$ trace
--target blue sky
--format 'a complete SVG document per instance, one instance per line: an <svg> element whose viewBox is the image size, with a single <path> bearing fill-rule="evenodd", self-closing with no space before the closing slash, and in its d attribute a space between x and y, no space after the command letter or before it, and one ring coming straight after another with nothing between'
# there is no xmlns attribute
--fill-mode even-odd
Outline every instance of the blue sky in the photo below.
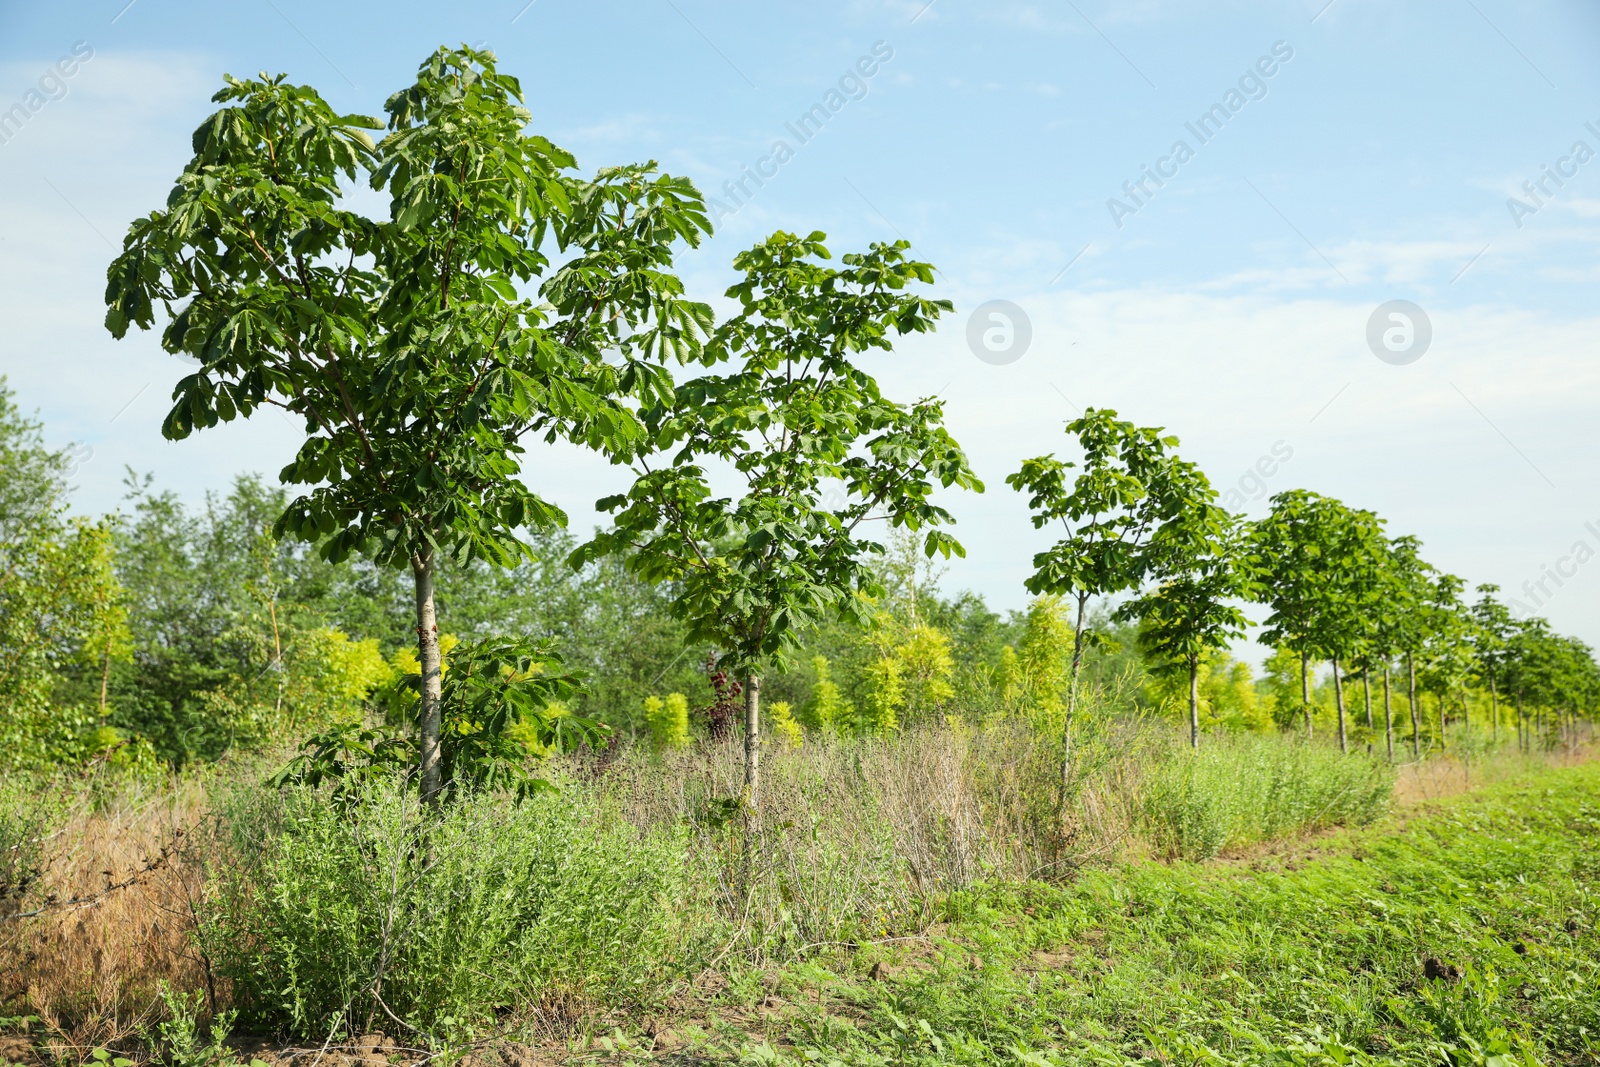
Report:
<svg viewBox="0 0 1600 1067"><path fill-rule="evenodd" d="M1266 493L1303 485L1379 511L1395 532L1421 535L1433 561L1473 582L1495 581L1565 630L1600 645L1600 378L1594 300L1600 204L1600 154L1600 17L1591 3L1508 0L974 3L969 0L721 3L704 0L548 1L448 5L250 0L228 4L117 1L0 6L0 114L21 103L27 118L0 126L0 369L57 443L79 442L78 505L89 512L116 507L125 464L194 500L246 469L273 474L295 448L295 430L272 413L176 444L161 440L158 425L179 366L145 336L114 343L100 328L103 269L129 220L161 203L223 73L281 72L316 86L341 109L374 113L438 43L484 43L524 82L537 130L575 152L583 169L649 158L690 177L728 209L715 238L680 261L690 289L711 299L728 284L731 256L773 229L827 230L836 253L900 235L940 268L938 291L958 306L938 334L909 341L873 367L892 396L944 395L951 425L989 484L988 494L949 499L970 552L945 582L977 589L999 608L1021 607L1029 557L1043 542L1002 480L1022 457L1062 447L1064 419L1091 403L1168 429L1247 513L1261 514ZM573 450L534 452L526 477L588 527L593 499L621 485L619 473ZM967 342L967 316L990 299L1014 302L1032 324L1029 349L1006 366L978 359ZM1380 361L1367 344L1368 319L1391 299L1419 305L1432 327L1428 350L1405 366ZM789 127L815 105L834 105L821 132L802 142ZM1188 127L1219 103L1227 122L1203 141ZM93 52L64 79L49 72L77 46ZM744 167L772 174L757 188Z"/></svg>

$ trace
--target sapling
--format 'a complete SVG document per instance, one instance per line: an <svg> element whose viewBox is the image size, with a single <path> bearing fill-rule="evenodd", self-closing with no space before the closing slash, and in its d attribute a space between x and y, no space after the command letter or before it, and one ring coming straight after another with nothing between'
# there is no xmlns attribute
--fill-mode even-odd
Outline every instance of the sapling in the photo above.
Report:
<svg viewBox="0 0 1600 1067"><path fill-rule="evenodd" d="M748 811L757 811L760 789L760 692L764 668L785 669L803 634L827 618L865 627L872 621L871 599L883 591L870 563L885 546L865 536L868 521L920 533L926 555L965 555L960 543L941 529L952 517L931 499L936 488L983 489L962 451L943 426L943 404L931 398L906 406L886 398L862 364L865 354L892 349L894 335L928 331L950 304L913 295L911 285L933 281L932 266L906 258L907 243L877 244L833 267L821 232L802 237L780 232L734 258L744 277L727 291L740 310L716 328L706 347L706 363L729 361L733 369L690 379L639 413L653 443L671 455L662 462L637 455L630 491L598 502L615 523L573 554L575 564L611 552L625 552L628 566L647 580L675 582L672 610L688 624L691 637L721 650L719 668L743 674L745 768L743 801ZM740 486L733 497L715 494L720 475Z"/></svg>

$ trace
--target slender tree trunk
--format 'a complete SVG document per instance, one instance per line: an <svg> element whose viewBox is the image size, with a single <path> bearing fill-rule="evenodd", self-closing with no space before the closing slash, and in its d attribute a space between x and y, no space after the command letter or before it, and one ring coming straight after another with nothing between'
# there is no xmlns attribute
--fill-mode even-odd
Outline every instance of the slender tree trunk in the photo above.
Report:
<svg viewBox="0 0 1600 1067"><path fill-rule="evenodd" d="M1192 655L1189 658L1189 702L1191 737L1191 748L1198 751L1199 739L1198 687L1198 656Z"/></svg>
<svg viewBox="0 0 1600 1067"><path fill-rule="evenodd" d="M430 552L413 554L412 561L415 589L416 617L421 684L420 689L420 758L421 794L425 800L435 801L442 787L441 719L442 669L435 601L436 562Z"/></svg>
<svg viewBox="0 0 1600 1067"><path fill-rule="evenodd" d="M1498 709L1497 689L1494 675L1491 671L1488 677L1491 699L1492 743L1498 746L1498 739L1500 720Z"/></svg>
<svg viewBox="0 0 1600 1067"><path fill-rule="evenodd" d="M1394 759L1394 734L1391 698L1391 688L1390 665L1387 661L1384 668L1383 691L1387 760L1392 763Z"/></svg>
<svg viewBox="0 0 1600 1067"><path fill-rule="evenodd" d="M1470 738L1471 733L1470 728L1470 694L1468 690L1463 689L1462 697L1463 711L1463 727L1465 735Z"/></svg>
<svg viewBox="0 0 1600 1067"><path fill-rule="evenodd" d="M1526 754L1529 750L1529 742L1521 692L1519 688L1515 698L1515 711L1517 723L1519 750Z"/></svg>
<svg viewBox="0 0 1600 1067"><path fill-rule="evenodd" d="M1408 651L1406 655L1408 678L1408 704L1412 728L1411 738L1414 760L1420 761L1420 718L1417 702L1416 679L1413 654Z"/></svg>
<svg viewBox="0 0 1600 1067"><path fill-rule="evenodd" d="M269 602L269 609L273 631L275 651L273 665L276 682L276 692L275 715L281 715L284 684L284 676L282 659L281 638L278 622L276 616L276 602L275 595Z"/></svg>
<svg viewBox="0 0 1600 1067"><path fill-rule="evenodd" d="M1072 726L1075 713L1079 674L1081 663L1086 612L1087 593L1079 593L1077 597L1077 609L1074 636L1073 655L1070 668L1067 710L1063 727L1063 754L1062 761L1060 806L1063 813L1070 790L1072 767Z"/></svg>
<svg viewBox="0 0 1600 1067"><path fill-rule="evenodd" d="M1313 737L1313 728L1308 655L1302 651L1301 658L1302 702L1306 734L1308 740Z"/></svg>
<svg viewBox="0 0 1600 1067"><path fill-rule="evenodd" d="M1370 684L1370 665L1363 667L1362 678L1365 712L1365 722L1367 733L1367 753L1370 758L1373 751L1373 739L1374 725L1372 699Z"/></svg>
<svg viewBox="0 0 1600 1067"><path fill-rule="evenodd" d="M760 678L752 672L747 677L745 685L745 798L748 810L752 813L756 811L759 798L760 774L759 766L760 756Z"/></svg>
<svg viewBox="0 0 1600 1067"><path fill-rule="evenodd" d="M99 717L101 725L104 725L107 717L108 689L110 658L112 650L113 636L108 632L103 659L102 676L99 697Z"/></svg>
<svg viewBox="0 0 1600 1067"><path fill-rule="evenodd" d="M1346 712L1338 657L1334 657L1331 661L1335 691L1338 723L1338 735L1341 752L1348 754Z"/></svg>
<svg viewBox="0 0 1600 1067"><path fill-rule="evenodd" d="M1446 751L1445 737L1446 725L1446 705L1444 691L1442 690L1436 694L1436 704L1439 727L1439 748L1441 753Z"/></svg>

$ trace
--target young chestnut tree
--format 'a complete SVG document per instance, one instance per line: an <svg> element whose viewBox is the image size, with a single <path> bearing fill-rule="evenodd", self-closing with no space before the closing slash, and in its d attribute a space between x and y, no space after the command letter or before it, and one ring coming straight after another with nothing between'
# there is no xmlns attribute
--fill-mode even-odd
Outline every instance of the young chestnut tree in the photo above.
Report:
<svg viewBox="0 0 1600 1067"><path fill-rule="evenodd" d="M170 440L274 406L303 422L307 439L280 477L305 488L278 521L277 533L319 543L330 561L358 552L413 573L420 664L420 768L423 793L432 798L442 786L439 734L442 677L434 592L441 558L510 564L528 551L517 530L564 525L565 515L518 480L527 434L565 438L627 458L646 440L621 396L670 394L663 358L695 355L711 311L686 299L671 269L674 247L710 231L701 197L689 182L657 173L653 164L607 169L587 181L573 173L574 157L526 129L530 120L517 79L498 72L492 52L440 48L420 66L416 82L386 101L388 135L375 144L367 131L386 125L373 118L337 114L313 89L273 78L233 80L213 98L224 106L195 130L194 152L163 208L134 223L108 273L106 326L120 338L131 324L151 329L158 305L168 316L162 346L199 364L177 383L162 431ZM388 218L370 218L346 205L347 185L360 176L388 199Z"/></svg>
<svg viewBox="0 0 1600 1067"><path fill-rule="evenodd" d="M1265 600L1271 611L1260 639L1269 646L1289 650L1300 657L1302 710L1307 738L1313 735L1310 671L1310 661L1321 655L1315 640L1318 587L1321 577L1319 522L1315 509L1320 498L1306 490L1290 490L1273 495L1270 514L1250 527L1254 565L1264 578Z"/></svg>
<svg viewBox="0 0 1600 1067"><path fill-rule="evenodd" d="M1382 669L1385 746L1387 760L1394 760L1394 713L1392 697L1394 659L1403 652L1409 631L1411 613L1415 610L1411 584L1406 569L1406 546L1415 544L1415 539L1398 538L1384 541L1377 560L1377 587L1373 594L1367 643L1363 659L1363 670L1368 673L1376 666Z"/></svg>
<svg viewBox="0 0 1600 1067"><path fill-rule="evenodd" d="M1326 497L1317 504L1322 518L1318 531L1319 555L1323 562L1324 578L1317 590L1314 641L1330 659L1335 687L1338 738L1342 752L1349 752L1349 722L1343 686L1344 674L1354 661L1362 666L1368 725L1371 725L1370 685L1366 676L1369 665L1373 632L1383 590L1384 522L1370 511L1353 509Z"/></svg>
<svg viewBox="0 0 1600 1067"><path fill-rule="evenodd" d="M1424 682L1434 690L1437 702L1438 742L1441 753L1445 750L1448 709L1453 697L1461 702L1464 729L1471 729L1468 687L1476 665L1475 633L1477 626L1469 608L1460 597L1466 583L1455 575L1441 573L1433 580L1431 595L1424 604L1427 632L1423 645Z"/></svg>
<svg viewBox="0 0 1600 1067"><path fill-rule="evenodd" d="M1176 458L1177 438L1118 418L1114 409L1091 409L1066 425L1066 433L1076 437L1084 453L1080 473L1068 484L1068 472L1079 465L1048 455L1027 459L1006 483L1028 494L1034 528L1060 523L1064 536L1051 548L1034 556L1035 572L1024 584L1033 594L1069 596L1075 601L1076 615L1063 738L1061 801L1069 795L1072 771L1072 729L1083 650L1092 636L1084 632L1088 599L1136 589L1153 568L1148 542L1162 525L1178 516L1210 487L1200 470Z"/></svg>
<svg viewBox="0 0 1600 1067"><path fill-rule="evenodd" d="M906 259L904 241L844 256L842 268L830 267L821 232L802 237L780 232L734 259L744 278L727 291L741 309L715 330L706 347L706 363L729 359L736 369L686 380L668 402L646 407L640 414L656 447L674 452L665 464L640 454L633 465L637 478L627 494L599 500L598 508L615 513L614 526L575 552L574 563L625 550L629 567L647 579L678 584L673 609L689 626L692 637L721 649L727 666L745 675L745 804L753 810L760 788L760 675L766 665L783 669L802 632L831 615L866 626L872 611L866 596L882 595L868 561L885 547L863 536L863 523L881 519L890 527L922 532L925 554L965 555L959 543L939 527L953 520L932 498L936 486L983 490L961 449L944 428L941 403L926 399L908 407L887 399L858 361L861 354L892 349L892 335L927 331L950 304L913 295L909 286L934 280L930 265ZM713 487L727 480L740 487L723 497ZM842 482L842 503L828 491Z"/></svg>
<svg viewBox="0 0 1600 1067"><path fill-rule="evenodd" d="M1481 598L1470 609L1476 625L1474 636L1477 675L1488 687L1491 700L1492 741L1498 742L1500 719L1499 704L1499 687L1509 653L1509 642L1515 630L1515 622L1509 608L1494 596L1500 592L1500 586L1486 582L1475 587Z"/></svg>
<svg viewBox="0 0 1600 1067"><path fill-rule="evenodd" d="M1388 572L1386 626L1385 631L1392 639L1394 648L1404 655L1406 661L1408 706L1412 729L1411 736L1413 759L1421 760L1420 728L1421 712L1418 694L1416 661L1427 643L1431 622L1429 604L1432 596L1434 568L1421 558L1421 541L1415 537L1408 535L1392 539L1389 544L1387 567Z"/></svg>
<svg viewBox="0 0 1600 1067"><path fill-rule="evenodd" d="M1238 603L1258 595L1240 520L1215 503L1215 491L1207 484L1196 484L1192 503L1158 531L1151 545L1157 561L1152 569L1157 586L1118 607L1115 618L1140 621L1138 641L1143 650L1159 660L1181 663L1188 671L1190 747L1199 749L1199 666L1206 653L1225 649L1231 641L1243 637L1249 622Z"/></svg>
<svg viewBox="0 0 1600 1067"><path fill-rule="evenodd" d="M1382 522L1372 512L1353 510L1335 499L1297 488L1273 495L1269 515L1253 524L1251 534L1254 562L1264 581L1266 601L1271 610L1262 639L1274 647L1290 649L1301 658L1303 714L1308 738L1312 733L1309 663L1314 659L1327 658L1332 662L1341 750L1348 751L1347 722L1340 663L1363 652L1374 623L1383 555Z"/></svg>

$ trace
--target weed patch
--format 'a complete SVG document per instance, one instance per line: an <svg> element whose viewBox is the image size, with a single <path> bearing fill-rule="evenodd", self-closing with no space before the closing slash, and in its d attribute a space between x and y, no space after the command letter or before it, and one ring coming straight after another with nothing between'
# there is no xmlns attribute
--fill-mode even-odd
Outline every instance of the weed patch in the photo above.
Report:
<svg viewBox="0 0 1600 1067"><path fill-rule="evenodd" d="M1478 1064L1593 1063L1600 1050L1600 888L1586 859L1600 807L1600 767L1561 770L1439 804L1404 825L1379 825L1329 842L1319 858L1290 870L1187 863L1134 865L1084 873L1073 885L993 885L950 898L948 931L927 966L862 973L847 957L835 958L822 982L849 1013L801 1001L791 1017L766 1029L777 1062L1035 1064ZM806 980L819 982L816 962Z"/></svg>

